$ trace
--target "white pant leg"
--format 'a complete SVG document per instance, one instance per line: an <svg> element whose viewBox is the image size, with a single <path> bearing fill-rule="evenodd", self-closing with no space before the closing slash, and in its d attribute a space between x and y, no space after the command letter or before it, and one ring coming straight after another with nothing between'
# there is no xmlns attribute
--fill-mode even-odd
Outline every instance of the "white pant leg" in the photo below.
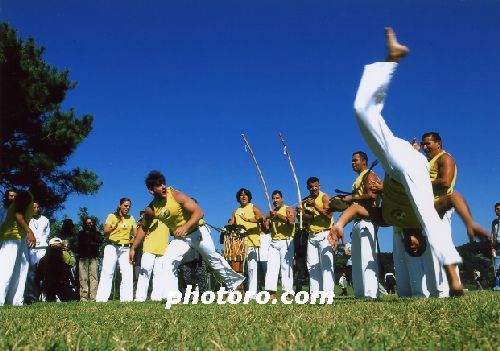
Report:
<svg viewBox="0 0 500 351"><path fill-rule="evenodd" d="M244 281L244 276L234 271L226 260L217 252L209 230L206 225L204 225L190 235L190 244L195 250L199 252L207 264L220 275L225 285L230 289L234 289Z"/></svg>
<svg viewBox="0 0 500 351"><path fill-rule="evenodd" d="M120 247L118 255L118 259L120 267L121 278L120 291L120 302L129 302L133 301L133 265L129 261L129 253L130 249L127 245L127 247Z"/></svg>
<svg viewBox="0 0 500 351"><path fill-rule="evenodd" d="M401 239L401 233L394 230L393 237L393 260L394 264L396 281L397 293L398 297L411 297L412 295L409 272L406 263L405 256L404 247L403 243Z"/></svg>
<svg viewBox="0 0 500 351"><path fill-rule="evenodd" d="M293 292L293 271L294 247L294 243L293 239L289 239L285 240L281 240L280 257L281 276L282 284L282 288L283 292Z"/></svg>
<svg viewBox="0 0 500 351"><path fill-rule="evenodd" d="M252 247L248 247L247 260L248 284L247 290L251 297L257 293L258 283L258 248Z"/></svg>
<svg viewBox="0 0 500 351"><path fill-rule="evenodd" d="M270 291L277 291L277 285L279 274L281 257L280 259L280 251L279 242L282 240L272 240L268 250L268 268L265 277L265 290Z"/></svg>
<svg viewBox="0 0 500 351"><path fill-rule="evenodd" d="M310 293L317 291L334 291L335 282L334 279L334 255L333 250L326 239L329 232L325 231L313 235L309 235L307 251L307 261L310 277Z"/></svg>
<svg viewBox="0 0 500 351"><path fill-rule="evenodd" d="M0 306L7 304L14 304L14 298L18 289L21 271L21 264L22 240L3 240L0 245L0 267L2 267L0 270ZM23 287L23 293L24 291L24 285Z"/></svg>
<svg viewBox="0 0 500 351"><path fill-rule="evenodd" d="M434 208L433 192L428 173L428 163L423 155L415 151L408 142L394 136L386 124L381 114L387 89L397 64L393 62L378 62L366 66L358 90L354 106L357 120L361 133L371 150L389 175L403 185L409 197L412 206L427 237L431 248L440 263L447 265L461 262L461 258L449 237L441 235L445 230L439 216Z"/></svg>
<svg viewBox="0 0 500 351"><path fill-rule="evenodd" d="M171 293L179 292L178 279L178 268L187 252L191 251L191 247L187 236L182 238L175 238L171 240L166 250L164 257L163 265L164 289L163 296L164 298L168 297Z"/></svg>
<svg viewBox="0 0 500 351"><path fill-rule="evenodd" d="M151 274L153 270L155 262L155 255L147 252L143 252L141 260L141 265L136 290L136 296L135 301L142 302L146 300L149 287Z"/></svg>
<svg viewBox="0 0 500 351"><path fill-rule="evenodd" d="M378 273L379 269L378 265L377 246L375 240L375 227L371 221L363 220L356 220L353 225L352 232L352 275L354 291L356 297L366 297L379 298L378 277Z"/></svg>
<svg viewBox="0 0 500 351"><path fill-rule="evenodd" d="M164 260L164 256L155 256L153 272L153 289L151 295L151 301L159 301L163 298L164 284L163 264Z"/></svg>
<svg viewBox="0 0 500 351"><path fill-rule="evenodd" d="M29 267L29 248L26 240L20 240L19 248L18 252L16 265L14 273L17 277L17 282L11 288L13 293L12 302L13 305L18 306L23 305L24 299L24 294ZM9 295L8 295L6 300L10 300Z"/></svg>
<svg viewBox="0 0 500 351"><path fill-rule="evenodd" d="M322 284L322 274L320 265L319 246L318 242L313 234L309 234L308 237L306 262L309 274L310 280L309 289L310 293L320 291L320 287Z"/></svg>
<svg viewBox="0 0 500 351"><path fill-rule="evenodd" d="M394 241L393 254L396 273L396 278L397 292L399 297L418 297L422 298L429 297L430 293L427 287L427 278L425 272L425 264L424 257L413 257L407 254L405 251L404 245L401 234L394 232Z"/></svg>
<svg viewBox="0 0 500 351"><path fill-rule="evenodd" d="M110 244L105 246L103 259L102 264L102 268L97 291L96 296L96 302L107 302L111 293L113 278L118 258L118 248Z"/></svg>

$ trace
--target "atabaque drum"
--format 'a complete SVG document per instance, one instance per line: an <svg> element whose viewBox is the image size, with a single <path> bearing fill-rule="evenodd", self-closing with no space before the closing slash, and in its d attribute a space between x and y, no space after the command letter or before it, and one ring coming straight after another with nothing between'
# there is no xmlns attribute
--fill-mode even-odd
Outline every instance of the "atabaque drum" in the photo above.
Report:
<svg viewBox="0 0 500 351"><path fill-rule="evenodd" d="M244 262L246 258L247 251L247 247L245 238L246 234L246 230L241 226L229 226L229 225L225 227L223 244L224 246L224 257L228 262L231 266L231 268L237 272L242 273L243 271Z"/></svg>

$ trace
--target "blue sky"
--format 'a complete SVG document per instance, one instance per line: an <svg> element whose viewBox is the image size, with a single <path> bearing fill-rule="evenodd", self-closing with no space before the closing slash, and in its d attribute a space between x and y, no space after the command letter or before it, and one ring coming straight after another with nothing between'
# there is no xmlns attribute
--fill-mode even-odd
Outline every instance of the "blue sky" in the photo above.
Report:
<svg viewBox="0 0 500 351"><path fill-rule="evenodd" d="M383 59L385 55L383 27L394 26L400 40L410 47L411 52L400 67L388 95L384 116L396 135L409 140L431 130L441 132L445 149L455 157L458 167L457 190L465 195L475 216L488 229L494 216L493 204L500 201L499 171L500 59L500 1L465 0L461 1L190 1L22 1L4 0L1 4L1 18L10 22L23 38L30 36L46 48L45 60L60 69L67 68L79 86L68 94L64 107L95 116L94 130L70 159L68 167L78 166L93 169L105 184L96 196L71 196L63 213L75 218L79 206L85 206L102 220L114 210L120 197L128 196L134 201L132 211L135 216L151 200L143 182L149 170L157 169L165 173L168 184L198 199L206 214L206 220L216 226L224 225L236 206L235 192L243 186L254 193L254 203L265 211L267 206L260 181L249 155L244 149L240 133L245 133L261 165L269 190L281 189L288 204L296 203L296 189L277 134L282 132L289 146L304 195L307 176L319 176L323 191L331 194L335 188L349 189L356 175L349 166L352 151L367 150L353 118L352 104L364 64ZM458 245L467 242L464 227L456 215L453 226L454 241ZM384 228L379 235L383 251L392 251L391 231ZM383 173L379 165L374 171Z"/></svg>

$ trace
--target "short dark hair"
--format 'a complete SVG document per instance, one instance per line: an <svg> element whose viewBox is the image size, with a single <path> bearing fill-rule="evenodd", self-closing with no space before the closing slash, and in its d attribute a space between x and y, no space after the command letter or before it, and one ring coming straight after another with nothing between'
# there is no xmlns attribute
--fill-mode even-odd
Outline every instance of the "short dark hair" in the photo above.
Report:
<svg viewBox="0 0 500 351"><path fill-rule="evenodd" d="M434 141L442 143L442 140L440 134L437 132L428 132L422 135L422 139L426 138L427 137L431 137Z"/></svg>
<svg viewBox="0 0 500 351"><path fill-rule="evenodd" d="M362 151L357 151L352 154L353 156L356 155L360 155L360 158L364 161L365 161L366 165L368 162L368 157L366 153Z"/></svg>
<svg viewBox="0 0 500 351"><path fill-rule="evenodd" d="M252 199L252 195L250 190L243 188L240 188L236 194L236 198L237 202L239 202L239 198L242 193L243 195L243 193L247 195L249 199L249 201L250 203Z"/></svg>
<svg viewBox="0 0 500 351"><path fill-rule="evenodd" d="M306 182L306 184L314 183L315 182L319 182L319 178L315 177L309 177Z"/></svg>
<svg viewBox="0 0 500 351"><path fill-rule="evenodd" d="M275 190L272 192L272 196L276 195L280 195L278 196L283 197L282 194L283 193L279 190Z"/></svg>
<svg viewBox="0 0 500 351"><path fill-rule="evenodd" d="M497 202L494 207L495 208L499 206L500 206L500 202Z"/></svg>
<svg viewBox="0 0 500 351"><path fill-rule="evenodd" d="M129 199L130 198L124 197L120 199L119 203L120 205L127 201L131 203L133 202Z"/></svg>
<svg viewBox="0 0 500 351"><path fill-rule="evenodd" d="M149 172L145 180L145 184L148 189L150 189L154 187L154 186L158 186L164 184L166 184L166 181L164 175L160 172L156 170L152 170L154 171Z"/></svg>

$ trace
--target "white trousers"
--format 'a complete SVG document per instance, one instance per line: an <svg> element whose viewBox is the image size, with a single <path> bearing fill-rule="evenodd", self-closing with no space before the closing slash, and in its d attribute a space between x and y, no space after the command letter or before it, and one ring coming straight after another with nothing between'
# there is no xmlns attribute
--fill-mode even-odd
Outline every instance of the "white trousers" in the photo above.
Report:
<svg viewBox="0 0 500 351"><path fill-rule="evenodd" d="M140 271L137 284L135 301L142 302L146 300L149 288L151 273L153 274L153 289L151 295L151 301L161 301L164 291L164 285L163 262L164 256L160 256L150 253L145 252L142 254Z"/></svg>
<svg viewBox="0 0 500 351"><path fill-rule="evenodd" d="M385 171L389 176L403 185L425 234L428 238L429 246L440 263L445 265L461 263L461 259L449 235L442 235L446 230L445 226L434 208L434 198L433 191L429 176L428 162L422 154L413 149L409 142L396 137L388 127L381 114L386 93L397 64L393 62L379 62L365 66L354 104L356 119L362 135L372 152L382 165Z"/></svg>
<svg viewBox="0 0 500 351"><path fill-rule="evenodd" d="M250 296L254 296L257 292L258 288L258 267L260 259L260 247L248 247L247 251L246 266L247 280L247 291Z"/></svg>
<svg viewBox="0 0 500 351"><path fill-rule="evenodd" d="M371 221L362 219L354 220L352 231L352 246L351 250L352 254L352 277L354 292L355 296L359 298L367 297L372 298L379 298L378 279L379 268L378 266L377 247L375 239L375 227Z"/></svg>
<svg viewBox="0 0 500 351"><path fill-rule="evenodd" d="M315 234L309 234L307 246L307 265L310 277L310 293L319 291L332 292L334 291L335 282L334 277L334 253L326 238L330 231L325 231Z"/></svg>
<svg viewBox="0 0 500 351"><path fill-rule="evenodd" d="M119 263L121 276L120 293L120 302L128 302L133 301L133 265L129 263L129 252L130 248L126 246L123 247L116 245L109 244L105 246L101 273L96 296L96 302L107 302L111 293L114 274L117 262Z"/></svg>
<svg viewBox="0 0 500 351"><path fill-rule="evenodd" d="M179 238L174 238L169 244L164 256L164 266L165 288L164 297L168 297L170 293L179 291L178 282L178 267L182 262L184 256L192 249L198 251L211 268L215 270L220 276L225 284L230 289L234 289L245 280L244 276L234 271L227 262L216 250L210 232L206 226L202 226L197 230L185 237Z"/></svg>
<svg viewBox="0 0 500 351"><path fill-rule="evenodd" d="M293 270L294 248L294 243L293 238L289 239L279 240L272 240L268 252L268 268L265 277L265 290L270 291L277 291L277 286L279 273L281 272L282 292L293 292Z"/></svg>
<svg viewBox="0 0 500 351"><path fill-rule="evenodd" d="M40 260L45 256L46 250L44 249L29 249L29 267L26 282L24 295L25 297L25 301L30 302L38 301L40 293L40 290L38 286L35 281L36 277L36 272L37 266Z"/></svg>
<svg viewBox="0 0 500 351"><path fill-rule="evenodd" d="M5 304L12 305L23 305L23 298L27 274L28 274L29 265L28 256L29 254L26 240L5 240L0 243L0 307Z"/></svg>
<svg viewBox="0 0 500 351"><path fill-rule="evenodd" d="M403 238L401 233L394 230L393 239L393 257L396 279L397 293L399 297L418 297L422 298L429 297L430 295L427 285L427 281L425 272L426 268L424 255L420 257L413 257L407 254L404 247ZM431 252L427 248L426 252Z"/></svg>

